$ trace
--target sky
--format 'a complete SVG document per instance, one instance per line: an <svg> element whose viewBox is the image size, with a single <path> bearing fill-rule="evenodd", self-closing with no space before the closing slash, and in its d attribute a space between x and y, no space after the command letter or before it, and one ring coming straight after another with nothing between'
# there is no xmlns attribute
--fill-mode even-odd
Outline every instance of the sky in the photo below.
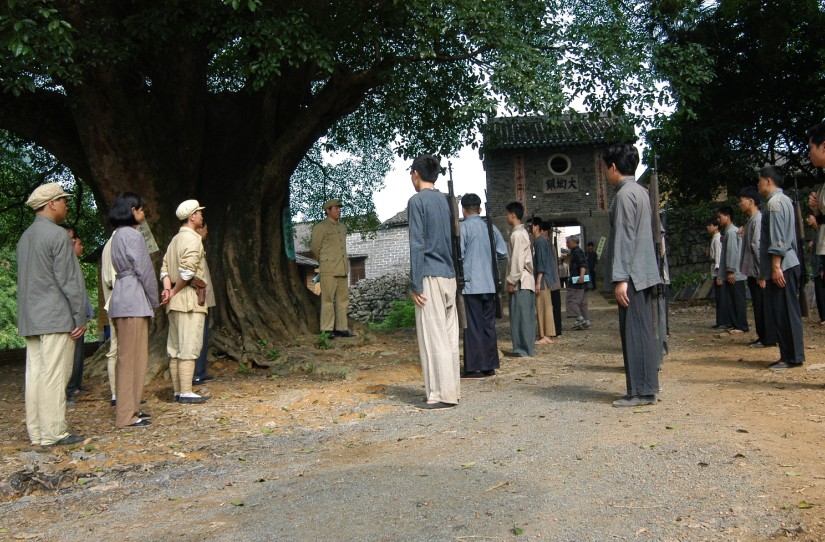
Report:
<svg viewBox="0 0 825 542"><path fill-rule="evenodd" d="M410 178L409 167L413 160L406 160L396 159L392 170L385 179L385 188L374 194L374 201L379 218L382 222L406 209L408 200L415 192ZM455 195L461 195L471 192L477 193L482 201L482 206L486 201L484 191L486 184L486 175L478 151L469 147L462 148L457 157L451 158ZM436 188L445 193L447 192L447 176L442 176L436 183ZM442 166L446 167L446 163L442 161Z"/></svg>

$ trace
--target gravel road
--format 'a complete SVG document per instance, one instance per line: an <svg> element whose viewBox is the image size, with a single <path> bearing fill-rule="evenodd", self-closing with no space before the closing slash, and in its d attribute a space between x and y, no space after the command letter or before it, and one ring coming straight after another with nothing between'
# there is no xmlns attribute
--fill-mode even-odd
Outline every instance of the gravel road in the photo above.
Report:
<svg viewBox="0 0 825 542"><path fill-rule="evenodd" d="M130 471L111 469L93 487L25 498L0 505L0 537L51 540L125 540L444 541L457 540L644 541L763 540L799 534L800 510L789 509L776 491L784 476L773 457L753 444L754 434L721 411L708 407L700 383L671 376L692 371L678 354L697 345L677 346L663 373L663 400L656 405L633 409L614 409L610 402L623 393L624 384L614 311L596 303L591 331L569 332L535 358L506 359L498 376L484 381L462 381L463 400L457 409L425 412L413 408L423 398L423 388L410 364L411 378L387 385L361 405L364 412L377 412L343 423L296 427L275 434L251 433L230 439L204 436L183 449L198 460L159 463ZM44 454L22 451L34 463ZM606 342L597 349L588 347L601 336Z"/></svg>

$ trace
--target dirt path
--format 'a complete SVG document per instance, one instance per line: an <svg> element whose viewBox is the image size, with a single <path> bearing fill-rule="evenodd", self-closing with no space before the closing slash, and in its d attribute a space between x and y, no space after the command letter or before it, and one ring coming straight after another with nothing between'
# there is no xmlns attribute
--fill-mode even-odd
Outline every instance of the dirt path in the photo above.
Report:
<svg viewBox="0 0 825 542"><path fill-rule="evenodd" d="M420 412L413 407L423 396L413 331L403 331L336 341L329 351L314 349L309 338L281 348L294 372L280 375L261 370L238 374L233 364L217 364L218 379L208 387L214 399L202 407L186 407L169 402L170 386L162 381L149 386L147 409L154 415L152 428L127 432L114 430L104 382L91 382L91 390L69 414L70 424L90 437L84 446L35 452L26 442L22 395L22 367L7 367L0 387L2 444L0 538L40 540L505 540L825 540L825 466L823 462L825 374L824 327L806 323L807 368L780 373L763 368L778 352L747 348L749 337L718 337L710 331L711 311L705 306L673 308L671 350L662 375L662 400L658 405L632 410L616 410L609 403L625 390L615 310L602 300L593 300L593 329L580 332L566 331L555 345L542 347L535 358L507 359L495 379L463 383L462 405L449 412ZM510 346L505 323L500 326L502 348Z"/></svg>

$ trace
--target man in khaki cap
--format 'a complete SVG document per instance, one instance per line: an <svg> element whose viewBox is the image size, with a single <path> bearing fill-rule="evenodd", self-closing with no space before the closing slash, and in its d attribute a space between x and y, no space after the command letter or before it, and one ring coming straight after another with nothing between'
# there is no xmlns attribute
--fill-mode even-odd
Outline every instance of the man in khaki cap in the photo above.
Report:
<svg viewBox="0 0 825 542"><path fill-rule="evenodd" d="M47 446L72 444L83 441L83 436L69 434L65 415L66 399L65 390L71 374L75 340L83 336L86 330L86 296L85 281L70 240L65 230L57 225L66 219L68 212L67 198L71 196L57 183L49 183L36 188L26 203L36 214L35 220L22 235L17 246L18 282L18 322L19 334L26 338L27 351L25 387L26 422L31 444Z"/></svg>
<svg viewBox="0 0 825 542"><path fill-rule="evenodd" d="M321 304L320 325L321 331L331 338L335 336L346 337L352 336L349 330L347 317L349 297L348 282L349 263L346 250L346 227L340 221L342 203L337 199L329 199L322 205L327 218L314 226L310 246L311 253L319 262L319 267L321 290Z"/></svg>
<svg viewBox="0 0 825 542"><path fill-rule="evenodd" d="M200 354L203 342L203 329L208 308L206 303L199 303L196 285L206 286L205 255L201 237L197 230L203 223L202 209L197 200L186 200L177 207L176 214L181 223L179 233L173 237L164 256L160 276L164 286L161 303L165 304L169 320L167 351L170 357L170 370L174 391L174 400L183 403L201 403L206 401L207 397L196 395L191 389L196 360Z"/></svg>

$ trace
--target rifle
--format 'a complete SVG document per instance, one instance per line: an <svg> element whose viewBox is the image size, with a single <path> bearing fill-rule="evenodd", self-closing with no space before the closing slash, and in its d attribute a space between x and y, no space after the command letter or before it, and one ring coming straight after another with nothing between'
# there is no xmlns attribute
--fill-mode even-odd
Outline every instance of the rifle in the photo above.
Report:
<svg viewBox="0 0 825 542"><path fill-rule="evenodd" d="M804 246L805 234L804 229L805 225L802 214L799 198L799 192L797 178L798 177L794 176L794 200L797 249L802 271L800 276L799 285L799 301L801 314L804 318L810 316L810 309L805 291L805 287L808 281L807 265L805 261L805 251Z"/></svg>
<svg viewBox="0 0 825 542"><path fill-rule="evenodd" d="M486 202L485 207L487 227L492 259L492 276L495 288L495 292L494 296L495 302L495 317L501 320L503 311L501 294L502 284L499 271L495 236L493 226L492 217L490 214L489 199L485 188L485 198Z"/></svg>
<svg viewBox="0 0 825 542"><path fill-rule="evenodd" d="M664 357L669 351L667 332L667 308L665 288L665 280L666 276L664 247L662 235L662 226L660 214L659 197L658 170L657 157L654 151L654 166L650 178L649 193L651 208L652 233L658 269L661 281L656 287L656 299L654 306L656 317L654 321L654 330L657 342L658 364L660 368L663 363Z"/></svg>
<svg viewBox="0 0 825 542"><path fill-rule="evenodd" d="M461 235L457 202L454 191L451 162L448 161L448 170L449 174L448 185L448 197L447 195L451 218L451 230L452 252L457 284L456 297L456 305L458 313L459 326L462 330L467 327L465 309L462 292L465 285L465 280L463 268L463 258L461 252Z"/></svg>

